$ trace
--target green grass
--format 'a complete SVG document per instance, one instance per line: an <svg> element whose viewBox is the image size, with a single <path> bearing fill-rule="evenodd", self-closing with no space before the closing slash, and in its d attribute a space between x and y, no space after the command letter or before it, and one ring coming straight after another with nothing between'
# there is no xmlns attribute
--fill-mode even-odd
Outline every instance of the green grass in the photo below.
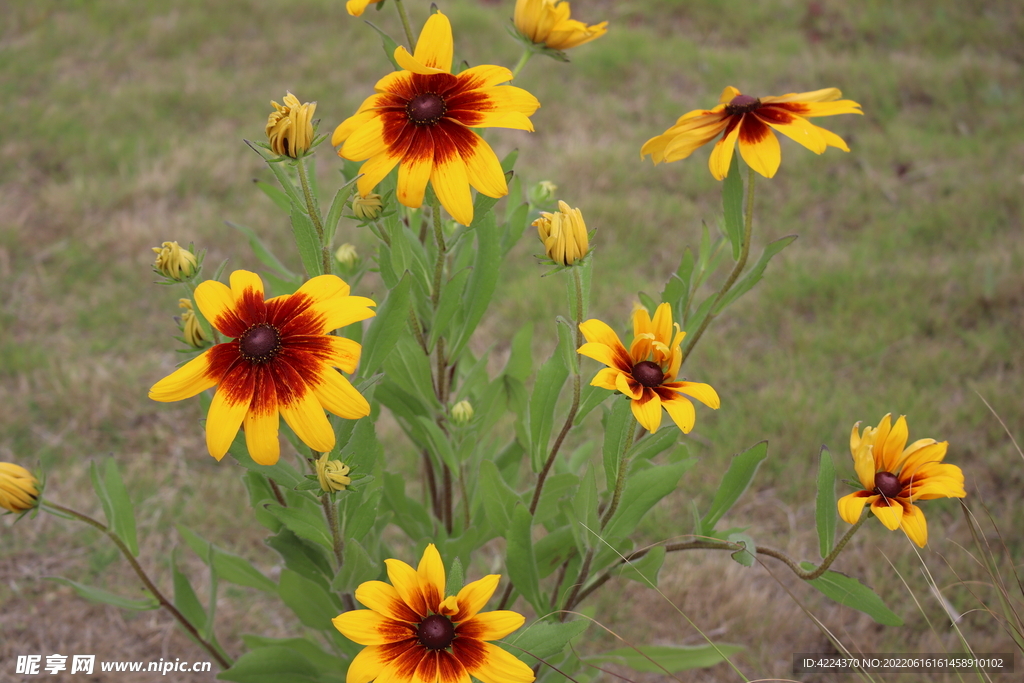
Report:
<svg viewBox="0 0 1024 683"><path fill-rule="evenodd" d="M758 96L836 86L866 113L817 121L847 139L852 153L830 150L820 158L785 140L780 174L758 184L754 253L772 239L797 232L801 238L770 265L763 283L715 322L683 373L716 386L724 401L721 411L700 408L692 446L704 461L645 529L651 541L689 532L688 499L704 504L728 457L767 437L770 456L733 523L749 523L753 537L813 558L813 476L818 449L827 443L843 476L853 476L846 445L853 421L875 424L884 412L907 413L912 436L950 440L949 458L967 474L969 503L985 500L1009 542L1009 559L1020 564L1022 462L978 395L982 394L1021 439L1024 302L1021 148L1024 9L1010 0L974 5L944 1L711 2L576 0L573 11L584 20L611 22L608 36L572 52L570 65L534 57L516 82L540 98L535 134L494 130L486 135L500 156L519 147L518 171L527 183L549 178L597 231L592 314L623 329L637 289L657 293L687 244L697 244L702 219L714 225L720 211L720 185L707 173L707 148L688 160L656 167L639 159L639 147L688 110L711 107L726 84ZM143 552L165 582L177 521L271 569L233 467L210 460L203 447L197 402L157 406L144 390L173 366L177 291L152 286L150 247L171 239L209 249L208 263L258 267L226 219L252 226L296 269L287 223L249 181L270 175L242 139L260 140L270 103L288 91L317 102L324 133L351 114L389 67L374 33L333 2L7 2L1 34L0 91L9 113L0 149L0 400L0 459L48 466L53 497L98 513L87 489L84 462L112 451L126 469L149 541ZM825 647L819 632L763 570L741 570L722 558L692 556L668 560L662 580L669 596L711 631L727 621L726 640L751 646L741 661L757 674L784 676L787 652ZM5 532L0 559L0 627L17 635L0 644L0 661L48 642L27 614L51 626L72 599L63 588L20 574L19 565L115 585L133 581L96 540L63 523L26 520ZM878 632L867 619L828 606L806 587L781 580L849 642L877 651L934 651L938 646L880 553L892 558L932 617L939 611L903 541L870 521L838 568L860 577L906 611L908 626ZM552 317L565 312L558 278L542 278L531 233L506 262L495 306L483 323L480 345L503 349L524 318L537 322L537 353L548 353ZM440 2L453 19L458 62L512 64L520 53L502 28L513 2ZM595 613L634 641L696 639L660 601L630 584L623 599L601 598ZM956 581L937 556L940 551L964 576L979 576L955 544L969 542L954 503L938 501L927 508L932 543L924 557L946 587ZM146 648L140 618L123 625L101 609L80 614L111 627L112 660ZM229 649L243 630L281 629L242 606L222 611ZM992 651L1005 644L989 622L974 614L964 628ZM321 187L333 188L340 163L325 146L318 159ZM388 7L364 16L401 39L401 28ZM338 237L370 253L372 236L343 224ZM948 597L967 610L970 598L950 587ZM424 20L424 7L409 2L414 25ZM405 442L394 436L388 446L401 454ZM707 676L735 678L718 668Z"/></svg>

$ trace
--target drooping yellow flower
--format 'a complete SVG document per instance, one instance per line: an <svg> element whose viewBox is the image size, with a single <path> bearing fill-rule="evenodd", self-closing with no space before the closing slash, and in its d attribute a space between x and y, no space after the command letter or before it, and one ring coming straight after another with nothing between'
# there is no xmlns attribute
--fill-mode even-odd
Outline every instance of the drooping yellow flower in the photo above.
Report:
<svg viewBox="0 0 1024 683"><path fill-rule="evenodd" d="M39 493L39 483L37 479L30 471L19 465L6 462L0 462L0 507L14 513L21 513L31 509L37 505Z"/></svg>
<svg viewBox="0 0 1024 683"><path fill-rule="evenodd" d="M683 159L724 131L711 154L709 164L712 175L720 181L728 174L734 148L738 142L740 154L749 166L763 176L770 178L774 176L781 162L781 149L772 129L794 140L817 154L821 154L830 146L849 152L848 146L838 135L810 123L807 118L849 113L862 114L859 104L850 100L840 100L841 92L835 88L758 99L741 93L730 85L723 90L719 104L710 110L695 110L681 116L674 126L643 144L641 157L650 154L655 164Z"/></svg>
<svg viewBox="0 0 1024 683"><path fill-rule="evenodd" d="M157 254L154 264L154 269L169 279L180 281L189 279L195 272L198 266L198 259L190 250L181 247L176 241L164 241L161 246L152 248L153 252Z"/></svg>
<svg viewBox="0 0 1024 683"><path fill-rule="evenodd" d="M350 287L334 274L311 278L294 293L265 300L262 280L254 273L238 269L230 275L230 287L216 281L205 281L195 289L196 302L208 321L231 341L217 344L151 387L149 398L167 403L188 398L217 385L206 423L206 439L209 453L219 461L227 452L243 421L249 453L258 464L271 465L279 458L279 415L284 419L302 441L317 452L331 451L336 437L324 409L349 420L369 415L369 406L366 400L336 368L352 374L357 366L362 346L351 340L328 334L333 330L373 316L375 303L368 298L349 296Z"/></svg>
<svg viewBox="0 0 1024 683"><path fill-rule="evenodd" d="M314 129L312 120L317 103L302 103L289 91L284 98L283 106L274 101L270 102L276 110L269 115L266 127L266 133L271 150L276 154L293 158L298 158L308 150L314 138Z"/></svg>
<svg viewBox="0 0 1024 683"><path fill-rule="evenodd" d="M348 475L350 471L350 467L339 460L329 460L330 453L324 453L316 462L316 471L319 484L324 492L343 491L350 485L352 480Z"/></svg>
<svg viewBox="0 0 1024 683"><path fill-rule="evenodd" d="M599 371L590 384L619 392L630 398L633 415L644 428L653 433L660 427L663 406L678 427L685 433L690 432L695 422L695 410L687 395L714 409L719 409L720 400L716 391L708 384L675 380L682 361L681 343L685 335L672 320L671 306L665 302L657 307L653 321L646 309L640 306L633 314L634 339L628 352L612 328L600 320L593 319L580 323L580 329L588 343L578 348L578 353L610 366Z"/></svg>
<svg viewBox="0 0 1024 683"><path fill-rule="evenodd" d="M197 317L194 312L191 299L185 298L179 298L179 308L183 309L180 320L182 332L187 343L196 348L202 348L207 340Z"/></svg>
<svg viewBox="0 0 1024 683"><path fill-rule="evenodd" d="M346 683L368 683L374 679L394 683L467 683L472 675L484 683L529 683L535 679L531 668L502 649L488 642L509 635L524 623L524 617L516 612L503 610L480 613L498 586L500 575L493 574L468 584L455 596L445 597L445 569L438 551L432 543L425 549L417 570L397 559L385 559L391 585L380 581L365 582L356 589L355 598L369 609L344 612L333 620L335 627L350 640L366 646L350 663Z"/></svg>
<svg viewBox="0 0 1024 683"><path fill-rule="evenodd" d="M536 44L542 44L549 48L560 50L570 49L591 41L604 35L607 31L607 21L594 25L588 25L579 21L570 19L570 3L562 0L517 0L513 20L518 32Z"/></svg>
<svg viewBox="0 0 1024 683"><path fill-rule="evenodd" d="M872 512L890 531L900 528L921 548L927 543L927 528L925 514L913 503L918 500L965 496L963 472L958 466L942 463L947 451L948 442L925 438L906 446L909 433L905 417L901 417L891 426L891 414L885 414L877 428L865 427L862 433L858 432L859 422L853 426L850 443L855 469L859 480L864 489L842 497L838 502L838 511L843 520L851 524L857 523L865 505L870 503Z"/></svg>
<svg viewBox="0 0 1024 683"><path fill-rule="evenodd" d="M346 4L346 9L349 14L357 17L362 15L368 5L377 3L380 0L348 0Z"/></svg>
<svg viewBox="0 0 1024 683"><path fill-rule="evenodd" d="M403 70L390 73L375 85L376 93L365 100L356 114L339 124L332 137L332 145L340 146L339 155L349 160L364 161L357 184L359 195L366 196L394 167L398 166L397 198L405 207L420 208L428 180L441 204L457 222L469 226L474 215L470 186L486 196L500 198L508 193L505 175L492 148L470 128L499 127L533 131L529 118L540 105L535 97L521 88L500 84L511 80L511 72L503 66L481 65L452 75L453 45L451 26L445 15L437 11L426 21L413 55L400 45L393 56Z"/></svg>
<svg viewBox="0 0 1024 683"><path fill-rule="evenodd" d="M544 245L548 257L554 262L568 267L587 255L589 248L587 229L580 209L570 207L566 202L559 200L559 210L555 212L541 212L541 216L531 224L537 228L539 236Z"/></svg>

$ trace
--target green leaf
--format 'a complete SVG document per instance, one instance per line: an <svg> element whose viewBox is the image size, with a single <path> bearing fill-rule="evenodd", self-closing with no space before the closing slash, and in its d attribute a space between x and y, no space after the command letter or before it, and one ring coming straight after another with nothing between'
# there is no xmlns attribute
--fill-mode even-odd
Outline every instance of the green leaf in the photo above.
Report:
<svg viewBox="0 0 1024 683"><path fill-rule="evenodd" d="M562 652L570 641L581 634L588 628L590 621L586 619L580 619L575 621L564 622L550 621L537 621L525 628L513 638L509 638L503 645L507 645L506 649L531 667Z"/></svg>
<svg viewBox="0 0 1024 683"><path fill-rule="evenodd" d="M744 533L737 532L729 534L727 540L734 543L740 543L744 545L744 548L731 553L731 558L741 565L747 567L752 567L756 561L756 545L752 537Z"/></svg>
<svg viewBox="0 0 1024 683"><path fill-rule="evenodd" d="M159 601L151 596L141 599L135 599L125 598L96 587L86 585L61 577L47 577L45 579L66 585L74 589L79 596L91 601L111 605L123 609L138 611L152 610L160 607Z"/></svg>
<svg viewBox="0 0 1024 683"><path fill-rule="evenodd" d="M658 545L653 547L644 555L640 558L630 562L624 563L614 571L613 575L620 576L650 586L657 586L659 573L666 556L666 547Z"/></svg>
<svg viewBox="0 0 1024 683"><path fill-rule="evenodd" d="M179 569L177 561L177 547L172 552L171 563L174 593L173 602L178 611L201 632L206 630L207 621L205 612L194 590L188 577Z"/></svg>
<svg viewBox="0 0 1024 683"><path fill-rule="evenodd" d="M308 509L283 506L271 503L263 505L265 509L279 520L289 529L301 538L316 543L329 549L333 549L333 541L322 514L318 514Z"/></svg>
<svg viewBox="0 0 1024 683"><path fill-rule="evenodd" d="M569 527L561 527L549 533L535 543L534 548L539 577L543 579L552 574L576 549L572 533ZM569 506L568 502L564 501L562 506Z"/></svg>
<svg viewBox="0 0 1024 683"><path fill-rule="evenodd" d="M635 423L631 412L630 401L618 400L613 403L610 409L606 409L602 422L604 427L603 460L606 479L606 489L611 490L617 478L620 456L625 452L626 443L632 438Z"/></svg>
<svg viewBox="0 0 1024 683"><path fill-rule="evenodd" d="M369 376L376 373L401 336L405 333L410 310L412 277L404 274L397 286L391 289L386 300L378 307L376 315L368 330L362 346L363 352L359 369L362 377Z"/></svg>
<svg viewBox="0 0 1024 683"><path fill-rule="evenodd" d="M716 315L758 283L761 279L769 261L791 243L797 239L797 235L789 235L769 243L765 248L760 257L753 267L739 280L735 284L723 298L715 310Z"/></svg>
<svg viewBox="0 0 1024 683"><path fill-rule="evenodd" d="M569 374L579 374L579 355L576 348L575 341L575 336L573 332L574 324L559 315L556 319L556 327L559 339L557 348L561 350L561 358L564 366Z"/></svg>
<svg viewBox="0 0 1024 683"><path fill-rule="evenodd" d="M302 653L290 647L272 646L247 651L236 660L230 668L219 673L216 678L239 683L319 683L318 670Z"/></svg>
<svg viewBox="0 0 1024 683"><path fill-rule="evenodd" d="M456 458L451 442L435 421L430 418L421 416L417 418L420 427L428 437L430 450L436 455L454 472L459 472L459 464Z"/></svg>
<svg viewBox="0 0 1024 683"><path fill-rule="evenodd" d="M378 33L382 40L382 46L387 57L396 71L401 71L402 67L397 62L394 57L395 50L397 49L398 45L387 33L367 20L366 23Z"/></svg>
<svg viewBox="0 0 1024 683"><path fill-rule="evenodd" d="M606 389L585 383L581 388L581 398L579 407L574 422L574 426L578 426L583 420L592 410L600 405L609 397L614 393Z"/></svg>
<svg viewBox="0 0 1024 683"><path fill-rule="evenodd" d="M555 410L560 392L568 376L568 371L561 359L562 351L556 347L551 356L538 371L530 401L530 421L532 450L532 464L534 472L539 472L547 457L551 431L553 427Z"/></svg>
<svg viewBox="0 0 1024 683"><path fill-rule="evenodd" d="M351 491L345 498L343 506L343 528L345 537L362 540L373 527L377 520L380 502L383 494L381 487L367 493L366 487L358 490Z"/></svg>
<svg viewBox="0 0 1024 683"><path fill-rule="evenodd" d="M356 180L350 180L336 192L324 223L325 237L325 244L332 245L337 227L346 203L349 199L356 188Z"/></svg>
<svg viewBox="0 0 1024 683"><path fill-rule="evenodd" d="M863 585L856 579L834 571L826 571L821 577L807 582L835 602L863 612L868 615L878 623L889 626L899 626L903 625L903 620L886 606L880 597L869 588ZM816 566L808 562L801 562L799 566L806 571L814 570Z"/></svg>
<svg viewBox="0 0 1024 683"><path fill-rule="evenodd" d="M534 514L534 523L539 524L545 524L558 513L559 503L562 498L574 494L579 487L580 481L576 475L568 472L550 475L547 479Z"/></svg>
<svg viewBox="0 0 1024 683"><path fill-rule="evenodd" d="M730 165L730 169L723 183L723 200L725 231L732 246L733 258L734 262L739 259L744 231L743 204L743 181L738 168L737 155L734 150Z"/></svg>
<svg viewBox="0 0 1024 683"><path fill-rule="evenodd" d="M519 497L505 481L502 477L497 466L493 461L484 459L480 464L478 484L486 518L494 529L506 529L510 527L516 503L520 501Z"/></svg>
<svg viewBox="0 0 1024 683"><path fill-rule="evenodd" d="M762 441L744 452L734 457L715 495L711 505L701 521L700 529L695 532L699 536L709 536L713 534L716 525L721 518L736 502L748 487L759 466L767 456L767 441Z"/></svg>
<svg viewBox="0 0 1024 683"><path fill-rule="evenodd" d="M331 587L336 591L344 593L353 593L360 584L378 578L381 573L380 563L370 556L362 544L354 539L346 539L343 554L343 563L339 572L333 581Z"/></svg>
<svg viewBox="0 0 1024 683"><path fill-rule="evenodd" d="M532 322L528 322L519 329L512 338L509 357L502 374L525 382L532 372L532 346L533 326Z"/></svg>
<svg viewBox="0 0 1024 683"><path fill-rule="evenodd" d="M475 231L477 244L472 273L465 289L466 293L462 329L453 334L453 342L449 357L458 358L483 316L489 305L497 283L502 259L496 220L493 212L487 211L482 213L476 208L471 228ZM489 199L485 195L477 194L478 205L482 197Z"/></svg>
<svg viewBox="0 0 1024 683"><path fill-rule="evenodd" d="M411 246L409 243L410 237L403 228L403 225L398 225L395 230L391 232L391 242L389 246L391 265L394 272L400 276L406 271L412 271L415 260Z"/></svg>
<svg viewBox="0 0 1024 683"><path fill-rule="evenodd" d="M660 453L674 445L678 437L679 432L671 427L653 434L649 434L634 444L630 450L629 458L630 462L634 462L649 460Z"/></svg>
<svg viewBox="0 0 1024 683"><path fill-rule="evenodd" d="M586 657L584 661L591 664L617 664L628 667L638 672L649 673L670 673L699 668L708 668L743 650L743 646L728 644L693 646L661 646L653 645L615 649L597 656Z"/></svg>
<svg viewBox="0 0 1024 683"><path fill-rule="evenodd" d="M461 560L456 556L448 568L447 578L445 592L444 596L450 596L457 595L464 585L465 579L465 572Z"/></svg>
<svg viewBox="0 0 1024 683"><path fill-rule="evenodd" d="M631 534L641 519L655 504L674 490L683 474L697 462L695 457L680 462L633 471L628 475L618 508L606 526L603 535L609 541L626 537Z"/></svg>
<svg viewBox="0 0 1024 683"><path fill-rule="evenodd" d="M338 672L344 669L347 664L343 660L327 653L311 641L305 638L273 638L244 633L241 637L247 649L251 651L272 647L283 647L291 649L302 655L322 672Z"/></svg>
<svg viewBox="0 0 1024 683"><path fill-rule="evenodd" d="M209 565L211 555L214 570L219 578L239 585L252 587L268 592L273 592L277 591L277 585L265 576L242 557L227 552L209 543L188 528L179 524L177 529L191 549L205 562Z"/></svg>
<svg viewBox="0 0 1024 683"><path fill-rule="evenodd" d="M465 297L465 285L471 273L470 269L463 269L442 284L440 296L437 309L435 310L428 340L428 345L432 350L439 337L444 336L448 333L448 328L455 313L462 308Z"/></svg>
<svg viewBox="0 0 1024 683"><path fill-rule="evenodd" d="M260 180L255 180L254 182L258 188L267 196L282 210L287 212L290 211L291 201L288 194L282 190L278 188Z"/></svg>
<svg viewBox="0 0 1024 683"><path fill-rule="evenodd" d="M315 277L324 274L320 239L312 222L307 214L297 204L293 204L290 216L293 232L300 257L307 274L311 277Z"/></svg>
<svg viewBox="0 0 1024 683"><path fill-rule="evenodd" d="M689 303L690 291L690 278L694 265L694 256L692 250L689 246L684 250L679 267L675 273L671 275L666 283L661 295L661 301L672 305L676 320L682 323L685 319L685 313Z"/></svg>
<svg viewBox="0 0 1024 683"><path fill-rule="evenodd" d="M599 502L596 480L596 468L590 464L580 483L577 495L572 499L572 507L575 519L572 529L578 548L582 551L592 547L594 540L594 532L600 531L598 510ZM587 527L581 529L581 523Z"/></svg>
<svg viewBox="0 0 1024 683"><path fill-rule="evenodd" d="M298 276L290 271L263 242L255 232L254 230L246 226L229 221L225 221L226 224L238 230L246 236L248 243L254 254L264 265L278 273L282 278L293 281L297 281ZM289 207L284 207L287 211Z"/></svg>
<svg viewBox="0 0 1024 683"><path fill-rule="evenodd" d="M90 473L94 489L102 504L110 528L128 548L134 557L139 555L134 512L129 496L121 478L116 462L113 458L107 458L104 464L104 473L102 479L95 462L90 463Z"/></svg>
<svg viewBox="0 0 1024 683"><path fill-rule="evenodd" d="M820 556L824 558L831 552L834 542L837 520L837 505L835 489L835 482L836 472L832 458L827 448L822 445L819 456L819 467L817 479L817 490L815 502L815 516L819 545Z"/></svg>
<svg viewBox="0 0 1024 683"><path fill-rule="evenodd" d="M526 227L529 223L529 205L525 203L521 203L506 214L505 231L503 236L501 252L504 257L511 249L520 239ZM512 207L512 201L508 201L508 206ZM518 182L518 175L514 180ZM515 196L510 192L510 196Z"/></svg>
<svg viewBox="0 0 1024 683"><path fill-rule="evenodd" d="M515 507L506 539L506 565L510 578L518 590L531 604L538 613L544 613L546 608L539 586L539 577L535 561L532 540L532 517L525 505L519 504Z"/></svg>
<svg viewBox="0 0 1024 683"><path fill-rule="evenodd" d="M296 615L304 625L321 631L333 629L332 619L339 614L340 608L334 601L334 597L315 582L310 580L287 568L281 571L278 593L282 600Z"/></svg>
<svg viewBox="0 0 1024 683"><path fill-rule="evenodd" d="M283 559L286 567L320 584L324 589L329 588L333 572L324 549L319 545L303 540L286 527L282 527L279 533L266 539L265 543L276 551Z"/></svg>

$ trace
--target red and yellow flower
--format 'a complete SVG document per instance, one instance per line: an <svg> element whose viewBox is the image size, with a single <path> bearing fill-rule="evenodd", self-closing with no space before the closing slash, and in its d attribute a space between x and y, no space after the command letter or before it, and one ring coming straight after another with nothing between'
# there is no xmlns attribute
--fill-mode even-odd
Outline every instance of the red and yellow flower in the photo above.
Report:
<svg viewBox="0 0 1024 683"><path fill-rule="evenodd" d="M681 343L685 335L672 320L671 306L665 302L657 307L653 320L645 308L639 307L633 314L634 339L628 351L612 328L600 320L593 319L580 323L580 330L588 341L577 352L609 366L599 371L590 384L619 392L630 398L633 415L644 428L653 433L660 427L663 406L678 427L685 433L690 432L695 422L695 410L689 396L714 409L719 409L720 400L716 391L708 384L675 380L682 361Z"/></svg>
<svg viewBox="0 0 1024 683"><path fill-rule="evenodd" d="M563 0L517 0L514 12L513 21L517 30L532 42L556 50L564 50L573 48L601 37L607 32L607 21L592 26L570 18L570 3Z"/></svg>
<svg viewBox="0 0 1024 683"><path fill-rule="evenodd" d="M375 680L397 683L468 683L471 675L485 683L529 683L535 679L531 668L502 649L488 642L509 635L524 623L524 616L507 610L481 612L498 585L500 575L490 575L466 585L454 596L445 597L445 569L437 549L431 544L425 549L417 570L397 559L385 559L390 584L380 581L365 582L356 589L355 598L369 609L344 612L333 620L335 627L350 640L366 646L350 663L346 683L366 683Z"/></svg>
<svg viewBox="0 0 1024 683"><path fill-rule="evenodd" d="M334 132L332 142L341 157L355 161L363 161L357 186L360 195L365 196L398 165L397 199L410 208L421 207L428 180L441 204L459 223L470 225L474 213L470 187L494 199L508 194L507 183L498 158L488 144L469 128L501 127L533 131L529 118L540 105L534 96L521 88L501 84L511 80L513 74L505 67L488 65L476 66L455 74L450 73L454 51L450 20L438 11L427 20L412 55L400 45L393 56L403 70L390 73L375 85L376 94L366 99L355 114L340 124Z"/></svg>
<svg viewBox="0 0 1024 683"><path fill-rule="evenodd" d="M904 415L891 426L891 414L886 414L877 428L865 427L862 433L858 431L859 422L853 426L850 443L856 473L864 489L842 497L838 502L839 515L848 523L857 524L865 505L870 504L873 514L890 530L900 528L921 548L927 543L927 528L925 514L913 503L918 500L965 496L963 472L959 467L941 462L946 455L948 442L937 442L931 438L920 439L907 446L908 428Z"/></svg>
<svg viewBox="0 0 1024 683"><path fill-rule="evenodd" d="M328 334L333 330L373 316L373 300L349 295L350 287L334 274L311 278L294 293L265 300L262 280L254 273L238 269L230 275L230 287L216 281L205 281L196 288L195 301L208 321L231 341L217 344L151 387L149 398L167 403L188 398L217 385L206 423L206 437L209 453L219 461L227 452L240 426L244 423L246 442L250 454L257 463L271 465L279 459L279 416L283 418L302 441L315 451L331 451L336 439L324 409L349 420L369 415L369 406L366 400L336 368L352 374L357 367L362 345L350 340Z"/></svg>
<svg viewBox="0 0 1024 683"><path fill-rule="evenodd" d="M720 181L728 174L734 149L738 142L740 155L749 166L763 176L770 178L774 176L781 162L781 148L773 130L783 134L819 155L831 146L849 152L848 146L838 135L810 123L807 118L849 113L862 114L859 104L850 100L840 100L841 91L833 87L810 92L786 94L782 96L757 98L742 94L730 85L723 90L719 104L710 110L695 110L681 116L674 126L647 141L641 149L641 156L651 155L655 164L683 159L722 133L711 154L709 164L712 175Z"/></svg>

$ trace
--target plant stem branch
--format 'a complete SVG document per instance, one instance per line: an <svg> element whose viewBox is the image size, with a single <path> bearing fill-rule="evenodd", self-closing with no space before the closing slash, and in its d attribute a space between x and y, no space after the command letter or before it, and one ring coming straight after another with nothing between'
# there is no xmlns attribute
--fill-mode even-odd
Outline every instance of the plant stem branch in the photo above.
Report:
<svg viewBox="0 0 1024 683"><path fill-rule="evenodd" d="M333 501L329 493L324 493L321 497L321 502L328 525L331 531L332 539L332 548L337 564L338 571L343 565L344 541L341 535L337 511Z"/></svg>
<svg viewBox="0 0 1024 683"><path fill-rule="evenodd" d="M620 456L617 475L612 499L610 504L601 519L601 530L605 528L615 513L619 504L624 487L628 465L627 455L634 443L634 436L639 423L634 423L631 429L630 438L626 440L623 452Z"/></svg>
<svg viewBox="0 0 1024 683"><path fill-rule="evenodd" d="M324 229L317 200L312 193L310 187L305 166L305 157L296 160L297 169L307 208L307 213L313 223L320 241L322 264L324 274L329 274L333 272L329 247L326 243Z"/></svg>
<svg viewBox="0 0 1024 683"><path fill-rule="evenodd" d="M516 78L523 68L533 55L533 51L528 48L524 50L524 51L518 62L512 70L512 76L513 80Z"/></svg>
<svg viewBox="0 0 1024 683"><path fill-rule="evenodd" d="M398 11L409 45L409 53L415 53L416 45L416 40L413 35L411 25L402 0L394 0L394 3Z"/></svg>

